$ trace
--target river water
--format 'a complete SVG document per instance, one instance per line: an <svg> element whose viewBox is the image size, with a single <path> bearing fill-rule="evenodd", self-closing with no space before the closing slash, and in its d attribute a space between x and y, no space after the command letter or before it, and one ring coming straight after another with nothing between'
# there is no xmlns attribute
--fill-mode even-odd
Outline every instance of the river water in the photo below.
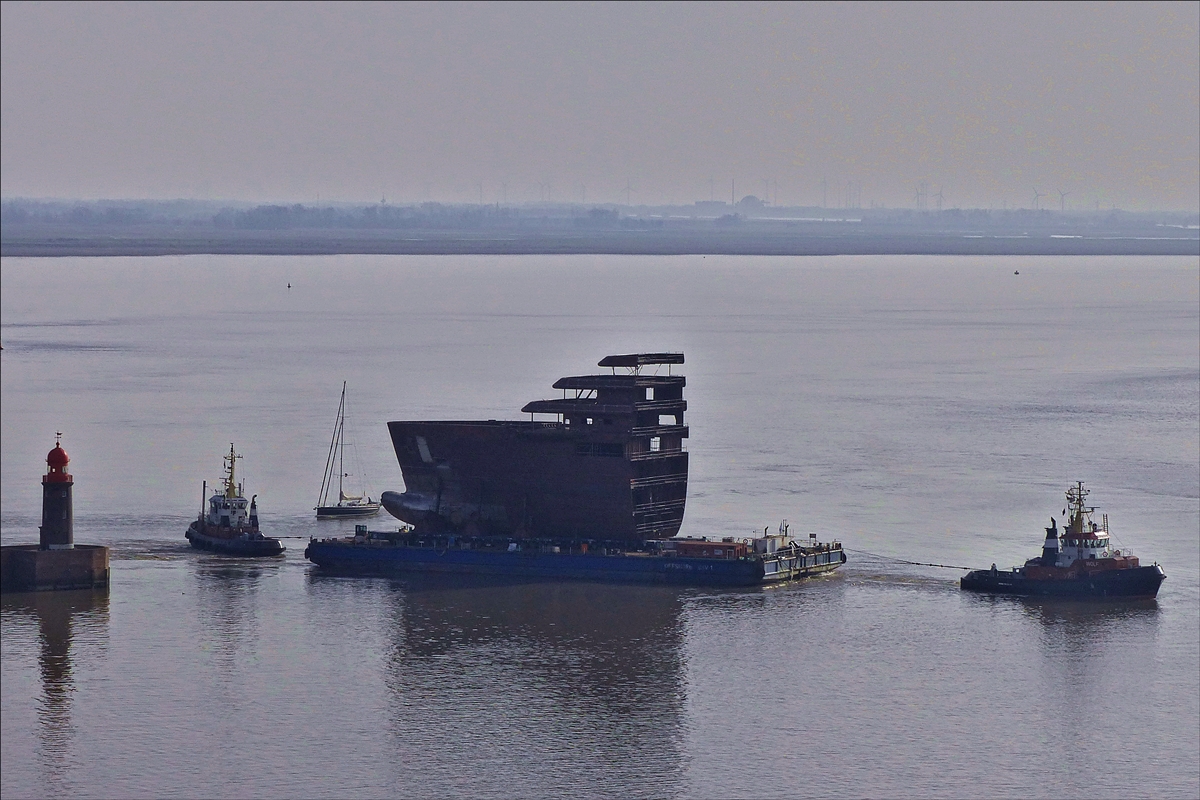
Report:
<svg viewBox="0 0 1200 800"><path fill-rule="evenodd" d="M301 257L192 257L135 259L4 259L0 273L0 527L4 544L36 541L44 457L61 430L75 480L75 541L113 547L110 592L4 596L0 622L0 789L5 797L513 797L1195 797L1200 794L1200 266L1195 258ZM437 578L393 580L324 577L302 558L304 539L348 526L311 519L343 379L348 382L349 427L356 443L355 477L376 492L402 487L384 425L391 418L515 418L528 400L553 397L556 378L591 372L604 354L650 350L685 351L691 472L685 534L742 536L789 519L792 532L841 538L852 558L836 575L781 587L741 591ZM898 562L1010 567L1039 552L1043 529L1074 480L1084 480L1119 543L1169 575L1156 602L1086 604L989 598L959 592L960 571ZM284 558L257 562L191 552L182 536L232 441L266 529L291 538Z"/></svg>

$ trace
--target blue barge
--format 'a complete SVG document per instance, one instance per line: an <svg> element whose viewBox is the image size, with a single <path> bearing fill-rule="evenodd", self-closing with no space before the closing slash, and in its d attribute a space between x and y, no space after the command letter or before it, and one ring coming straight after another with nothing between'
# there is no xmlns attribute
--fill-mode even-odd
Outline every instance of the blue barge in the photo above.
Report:
<svg viewBox="0 0 1200 800"><path fill-rule="evenodd" d="M365 526L356 526L355 537L311 539L304 557L328 572L345 574L391 575L409 572L433 572L515 576L546 579L715 586L753 586L771 582L802 578L832 571L846 561L840 542L802 544L783 534L744 540L675 539L648 541L640 549L632 549L625 542L532 540L515 541L494 537L427 536L408 532L368 532Z"/></svg>

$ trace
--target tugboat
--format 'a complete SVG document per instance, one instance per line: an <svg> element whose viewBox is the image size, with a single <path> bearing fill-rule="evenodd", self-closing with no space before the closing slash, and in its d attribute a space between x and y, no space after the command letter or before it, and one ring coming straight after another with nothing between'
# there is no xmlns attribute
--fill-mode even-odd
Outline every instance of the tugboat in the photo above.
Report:
<svg viewBox="0 0 1200 800"><path fill-rule="evenodd" d="M236 454L232 443L230 453L224 457L226 473L224 491L213 494L208 500L207 515L203 509L197 519L191 523L185 535L193 547L236 556L272 556L281 554L285 549L279 540L264 536L259 529L255 494L248 503L243 494L241 485L235 480L235 463L241 456ZM203 483L202 497L207 495L207 482Z"/></svg>
<svg viewBox="0 0 1200 800"><path fill-rule="evenodd" d="M1154 598L1166 574L1159 565L1141 566L1138 558L1127 549L1114 549L1109 534L1107 513L1098 525L1092 518L1095 508L1084 505L1088 493L1080 480L1066 492L1070 517L1060 537L1056 521L1052 516L1041 556L1027 561L1023 567L999 571L994 563L990 570L971 571L960 580L960 587L965 590L987 593L1084 599L1097 598Z"/></svg>

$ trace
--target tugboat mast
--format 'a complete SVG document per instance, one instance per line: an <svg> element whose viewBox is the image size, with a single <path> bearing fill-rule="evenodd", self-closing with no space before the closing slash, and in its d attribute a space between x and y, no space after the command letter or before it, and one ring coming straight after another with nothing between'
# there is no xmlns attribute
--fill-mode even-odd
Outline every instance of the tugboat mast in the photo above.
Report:
<svg viewBox="0 0 1200 800"><path fill-rule="evenodd" d="M1089 492L1083 486L1082 481L1077 481L1076 485L1069 488L1066 494L1070 511L1070 520L1068 524L1068 531L1078 536L1083 534L1083 525L1085 516L1095 511L1095 508L1087 507L1083 504Z"/></svg>
<svg viewBox="0 0 1200 800"><path fill-rule="evenodd" d="M222 458L227 462L227 471L225 493L225 497L231 499L237 496L237 487L235 481L235 461L242 457L235 453L233 442L231 445L230 454Z"/></svg>

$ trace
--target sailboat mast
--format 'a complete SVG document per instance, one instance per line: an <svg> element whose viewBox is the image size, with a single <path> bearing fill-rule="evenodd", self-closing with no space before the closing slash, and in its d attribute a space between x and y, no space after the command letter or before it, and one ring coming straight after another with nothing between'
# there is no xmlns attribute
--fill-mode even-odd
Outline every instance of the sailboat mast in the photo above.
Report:
<svg viewBox="0 0 1200 800"><path fill-rule="evenodd" d="M339 434L343 419L344 402L346 387L346 383L344 380L341 401L332 434L318 502L318 507L327 505L328 492L332 489L332 473L334 466L333 455L339 441Z"/></svg>
<svg viewBox="0 0 1200 800"><path fill-rule="evenodd" d="M345 414L344 409L345 400L346 382L344 382L341 400L339 408L339 426L337 435L339 451L339 487L338 502L340 503L344 494L343 488L344 466L344 418Z"/></svg>

